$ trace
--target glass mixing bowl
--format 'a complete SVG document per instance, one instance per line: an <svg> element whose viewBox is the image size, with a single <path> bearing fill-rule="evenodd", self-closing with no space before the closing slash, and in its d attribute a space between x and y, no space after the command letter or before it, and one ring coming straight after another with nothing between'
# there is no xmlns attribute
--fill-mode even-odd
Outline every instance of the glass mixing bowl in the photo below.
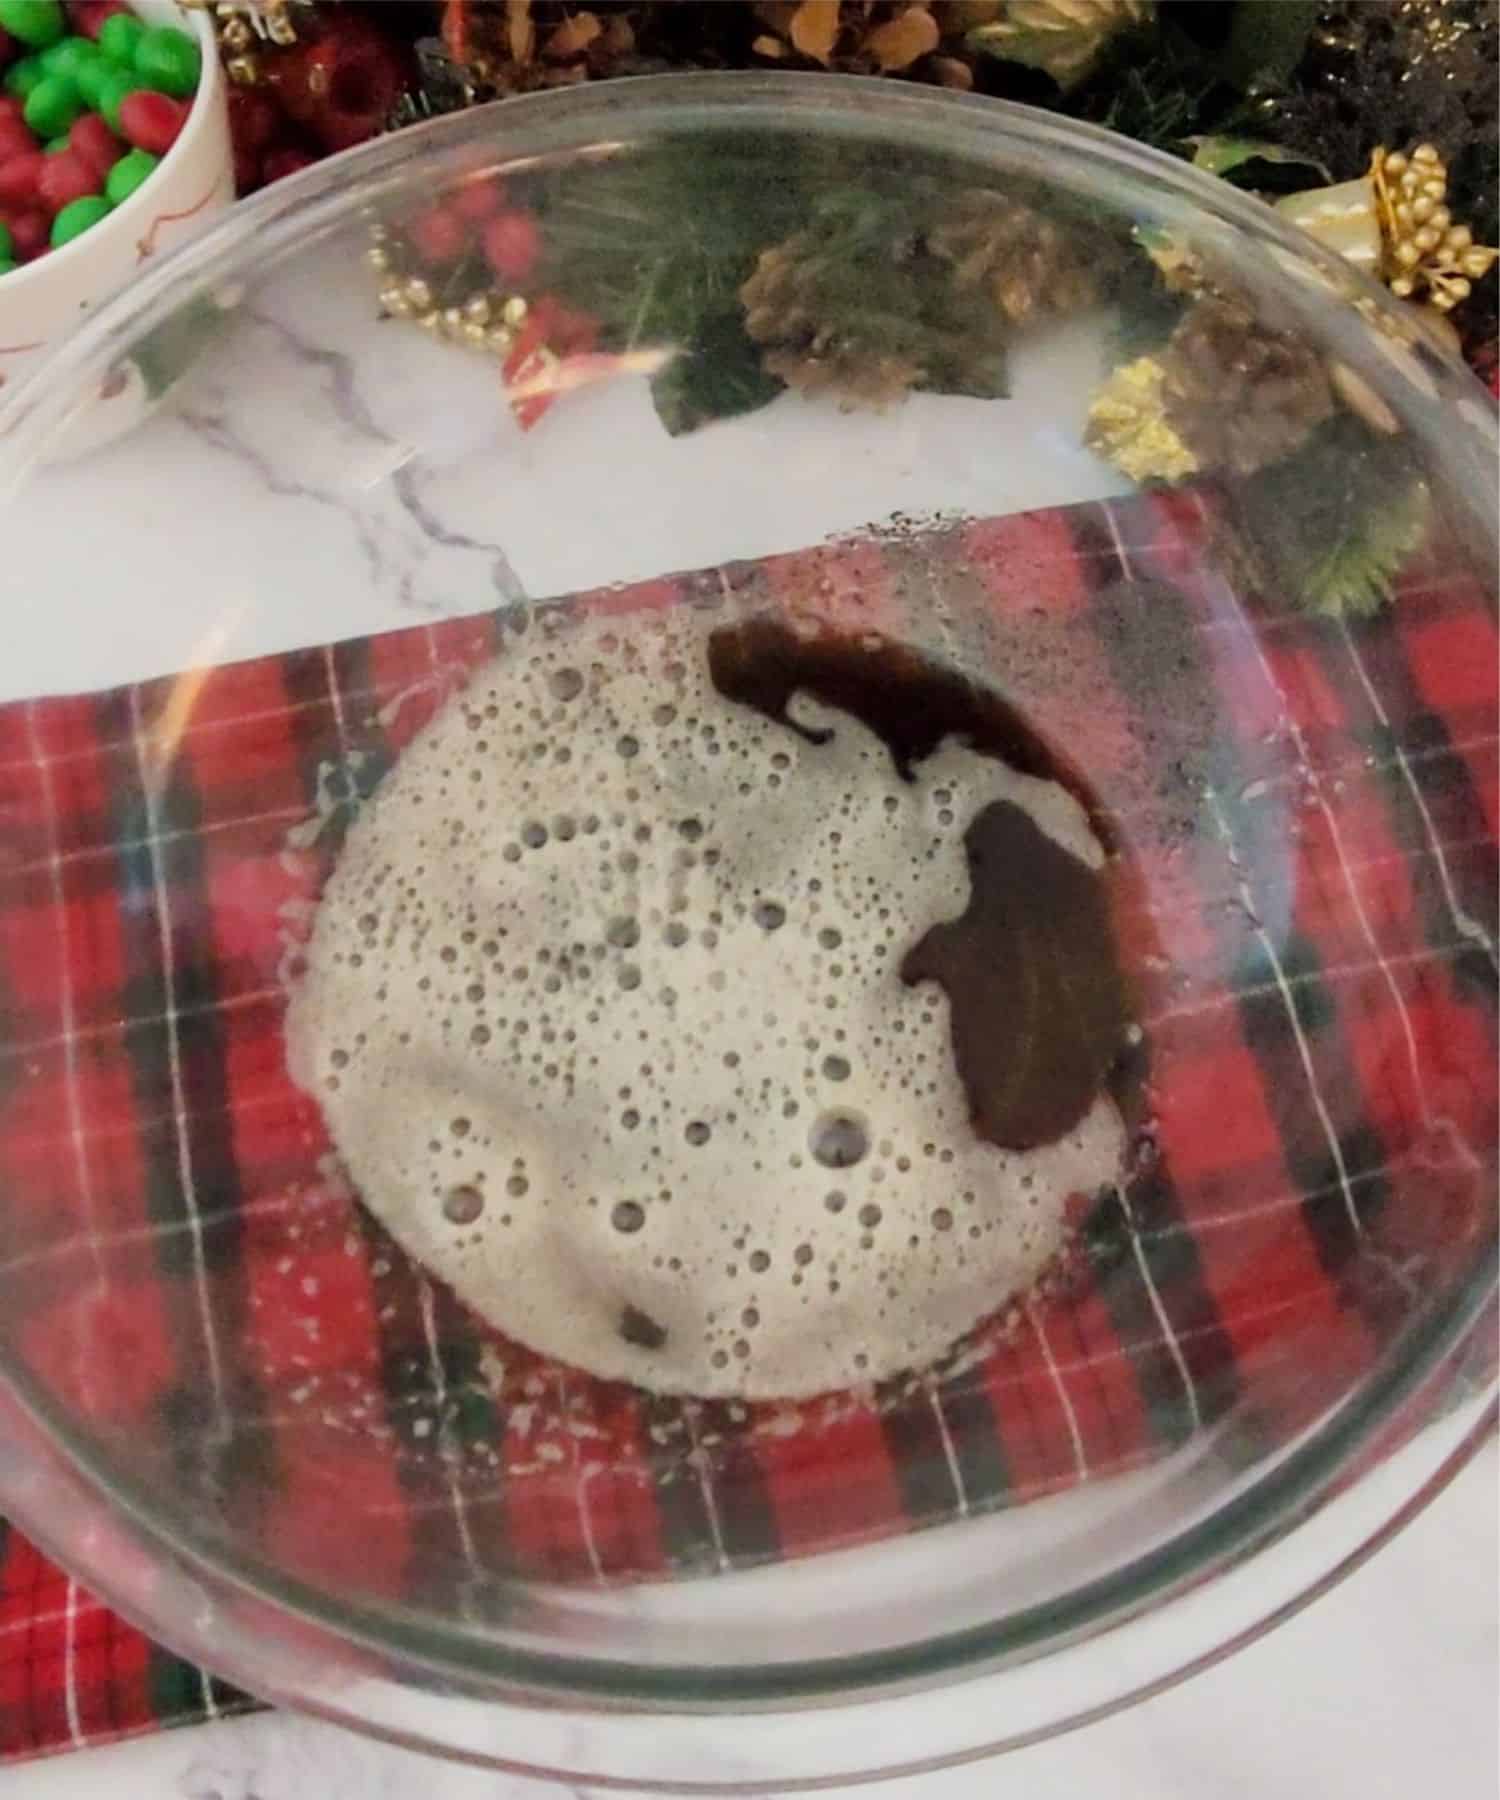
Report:
<svg viewBox="0 0 1500 1800"><path fill-rule="evenodd" d="M1485 1428L1495 1270L1495 411L1413 315L1256 201L1148 150L1026 109L850 79L718 76L644 79L505 103L403 132L279 185L137 280L0 409L6 644L0 695L0 1499L29 1532L164 1641L265 1695L439 1750L591 1781L750 1789L935 1764L1074 1725L1212 1658L1315 1592L1441 1485ZM281 1022L315 900L341 834L419 725L495 644L567 621L576 594L630 644L664 605L923 653L1001 697L1114 846L1110 914L1135 1011L1117 1076L1132 1139L1125 1177L1083 1196L1057 1273L924 1372L795 1404L676 1400L589 1378L501 1339L412 1262L357 1203L315 1103L286 1075ZM137 431L87 459L66 456L70 430L123 382L157 404Z"/></svg>

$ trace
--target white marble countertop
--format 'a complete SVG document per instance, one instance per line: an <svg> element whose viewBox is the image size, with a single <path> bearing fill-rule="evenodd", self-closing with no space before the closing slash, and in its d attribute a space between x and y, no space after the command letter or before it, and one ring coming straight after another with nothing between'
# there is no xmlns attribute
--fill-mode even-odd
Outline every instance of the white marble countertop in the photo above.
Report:
<svg viewBox="0 0 1500 1800"><path fill-rule="evenodd" d="M902 1800L984 1800L1010 1794L1036 1800L1337 1800L1409 1800L1423 1792L1449 1800L1491 1800L1500 1781L1495 1698L1500 1677L1496 1492L1500 1447L1494 1440L1420 1518L1355 1574L1303 1613L1223 1664L1160 1696L1069 1736L993 1761L855 1791ZM203 1800L545 1800L569 1791L500 1773L442 1764L291 1715L271 1714L165 1734L118 1748L82 1752L20 1766L0 1775L5 1800Z"/></svg>

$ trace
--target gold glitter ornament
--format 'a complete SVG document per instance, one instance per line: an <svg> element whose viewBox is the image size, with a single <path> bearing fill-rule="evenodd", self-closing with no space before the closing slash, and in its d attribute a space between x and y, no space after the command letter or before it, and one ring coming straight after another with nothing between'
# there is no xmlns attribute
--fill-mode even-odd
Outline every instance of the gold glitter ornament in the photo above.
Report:
<svg viewBox="0 0 1500 1800"><path fill-rule="evenodd" d="M1199 470L1198 459L1167 417L1164 390L1166 371L1154 357L1141 357L1116 369L1092 400L1084 437L1087 447L1104 457L1134 481L1180 481Z"/></svg>
<svg viewBox="0 0 1500 1800"><path fill-rule="evenodd" d="M263 47L284 48L299 41L293 16L293 0L181 0L188 9L212 13L216 38L228 77L235 85L248 86L257 84L262 76L260 52ZM307 5L310 0L296 0L299 5Z"/></svg>

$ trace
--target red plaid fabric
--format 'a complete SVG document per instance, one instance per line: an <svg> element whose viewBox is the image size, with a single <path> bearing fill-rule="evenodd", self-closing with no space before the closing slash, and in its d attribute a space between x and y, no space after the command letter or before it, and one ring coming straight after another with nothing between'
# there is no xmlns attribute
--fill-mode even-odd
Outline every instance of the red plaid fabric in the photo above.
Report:
<svg viewBox="0 0 1500 1800"><path fill-rule="evenodd" d="M1176 493L865 540L584 598L622 611L730 591L752 605L816 609L891 632L936 588L966 595L1031 722L1073 759L1134 854L1112 897L1117 935L1138 982L1150 1153L1128 1187L1092 1198L1063 1280L984 1329L942 1373L792 1407L679 1404L584 1378L507 1344L416 1268L357 1205L333 1160L317 1106L291 1084L281 1054L285 982L343 826L406 742L500 641L494 618L474 617L220 668L205 676L0 709L0 1348L31 1376L31 1398L83 1421L121 1479L200 1544L230 1537L314 1589L345 1589L376 1603L418 1593L480 1619L505 1607L508 1578L625 1579L800 1556L1023 1500L1145 1463L1212 1423L1223 1455L1278 1446L1336 1401L1494 1237L1496 1179L1497 641L1492 595L1435 557L1411 567L1396 605L1357 626L1274 613L1215 574L1201 499ZM0 1748L12 1754L110 1736L244 1701L146 1644L9 1531L0 1563Z"/></svg>

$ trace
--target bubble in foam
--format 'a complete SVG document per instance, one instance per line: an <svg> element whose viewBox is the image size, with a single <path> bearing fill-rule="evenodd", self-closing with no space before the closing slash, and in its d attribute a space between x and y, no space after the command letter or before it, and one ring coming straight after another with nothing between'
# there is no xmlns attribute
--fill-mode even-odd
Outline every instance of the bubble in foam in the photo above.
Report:
<svg viewBox="0 0 1500 1800"><path fill-rule="evenodd" d="M1066 1139L1020 1156L975 1139L952 1058L944 996L898 980L904 949L968 902L963 828L987 804L1008 799L1089 868L1104 860L1080 808L1059 788L947 743L901 780L880 742L856 721L799 695L790 702L795 731L723 698L708 676L706 617L683 611L636 635L576 621L514 640L417 738L349 829L317 917L287 1026L293 1070L323 1106L333 1137L367 1205L408 1250L504 1332L545 1355L661 1391L744 1397L804 1395L921 1365L1035 1279L1061 1244L1065 1201L1122 1173L1123 1128L1102 1097Z"/></svg>
<svg viewBox="0 0 1500 1800"><path fill-rule="evenodd" d="M816 1161L824 1167L842 1170L852 1168L864 1159L869 1149L868 1130L862 1118L849 1111L831 1110L822 1114L815 1120L808 1137L809 1148Z"/></svg>
<svg viewBox="0 0 1500 1800"><path fill-rule="evenodd" d="M450 1188L444 1196L442 1208L444 1216L452 1223L462 1225L471 1224L479 1219L484 1209L483 1195L479 1188L470 1184L462 1184Z"/></svg>

